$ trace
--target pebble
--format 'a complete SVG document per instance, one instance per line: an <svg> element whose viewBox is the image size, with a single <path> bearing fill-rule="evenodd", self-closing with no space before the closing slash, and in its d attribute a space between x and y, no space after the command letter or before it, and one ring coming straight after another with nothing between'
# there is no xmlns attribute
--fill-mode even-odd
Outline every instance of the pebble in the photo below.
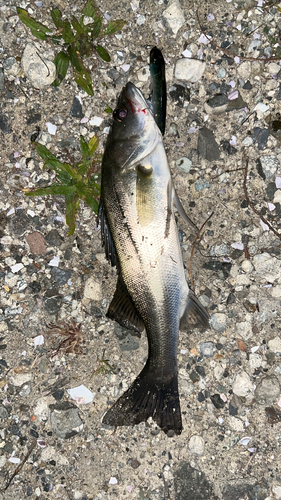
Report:
<svg viewBox="0 0 281 500"><path fill-rule="evenodd" d="M206 357L212 357L214 354L214 346L213 342L201 342L199 348L200 346L200 352Z"/></svg>
<svg viewBox="0 0 281 500"><path fill-rule="evenodd" d="M197 435L192 435L190 439L188 445L189 452L193 454L201 456L204 455L204 451L205 447L204 439L201 436Z"/></svg>
<svg viewBox="0 0 281 500"><path fill-rule="evenodd" d="M184 14L181 8L180 2L177 0L173 0L170 4L163 12L162 14L164 22L172 31L175 36L179 30L183 25L185 23L185 19Z"/></svg>
<svg viewBox="0 0 281 500"><path fill-rule="evenodd" d="M243 371L240 372L235 374L234 379L232 386L233 393L241 397L252 398L255 389L254 385L251 381L250 377L247 372Z"/></svg>
<svg viewBox="0 0 281 500"><path fill-rule="evenodd" d="M4 73L3 68L0 68L0 95L4 95L5 93L5 84Z"/></svg>
<svg viewBox="0 0 281 500"><path fill-rule="evenodd" d="M13 57L8 57L7 59L3 60L3 66L5 74L10 75L16 77L20 75L21 71L20 65L19 64L15 57L11 56Z"/></svg>
<svg viewBox="0 0 281 500"><path fill-rule="evenodd" d="M81 98L78 96L74 96L72 104L70 111L70 116L72 116L76 118L83 118L84 114L82 110L82 105Z"/></svg>
<svg viewBox="0 0 281 500"><path fill-rule="evenodd" d="M71 277L73 273L73 271L68 269L69 270L65 270L57 267L52 267L51 272L51 274L56 282L60 285L65 285Z"/></svg>
<svg viewBox="0 0 281 500"><path fill-rule="evenodd" d="M50 314L54 314L58 313L61 307L62 302L62 298L60 296L56 296L48 299L44 302L44 307L46 311Z"/></svg>
<svg viewBox="0 0 281 500"><path fill-rule="evenodd" d="M62 244L63 239L57 229L53 229L46 235L45 239L48 244L48 246L60 246L61 242Z"/></svg>
<svg viewBox="0 0 281 500"><path fill-rule="evenodd" d="M201 76L202 77L206 67L206 63L203 61L195 59L183 58L177 60L175 66L175 78L180 80L187 81L194 83L200 80Z"/></svg>
<svg viewBox="0 0 281 500"><path fill-rule="evenodd" d="M169 92L172 102L173 100L178 107L183 108L185 101L190 101L190 90L183 85L181 84L176 84L176 83L170 88Z"/></svg>
<svg viewBox="0 0 281 500"><path fill-rule="evenodd" d="M253 258L253 264L255 268L257 274L261 277L263 281L267 281L269 283L274 283L275 280L279 280L281 277L281 262L277 258L273 257L266 252L255 255Z"/></svg>
<svg viewBox="0 0 281 500"><path fill-rule="evenodd" d="M224 94L217 94L211 98L206 102L204 106L207 113L212 114L220 114L225 112L228 106L228 99L226 95Z"/></svg>
<svg viewBox="0 0 281 500"><path fill-rule="evenodd" d="M215 139L213 132L206 127L199 128L198 137L198 141L197 146L199 155L209 161L214 161L220 159L220 150L218 145Z"/></svg>
<svg viewBox="0 0 281 500"><path fill-rule="evenodd" d="M55 64L51 61L47 59L43 58L36 46L32 43L28 43L25 48L21 60L21 64L23 71L25 75L34 87L38 89L43 89L47 85L51 85L54 81L56 77L56 68Z"/></svg>
<svg viewBox="0 0 281 500"><path fill-rule="evenodd" d="M220 333L224 331L226 328L226 315L223 313L216 313L212 315L210 320L210 324L214 330Z"/></svg>
<svg viewBox="0 0 281 500"><path fill-rule="evenodd" d="M206 180L202 179L203 180L199 179L195 184L195 190L198 192L202 191L204 189L208 189L210 185L209 184Z"/></svg>
<svg viewBox="0 0 281 500"><path fill-rule="evenodd" d="M206 498L214 500L217 498L213 490L212 483L208 481L204 472L193 467L187 462L181 462L179 467L174 471L175 497L178 500L206 500ZM226 496L227 499L230 500L228 496Z"/></svg>
<svg viewBox="0 0 281 500"><path fill-rule="evenodd" d="M14 386L19 387L26 383L30 381L32 377L31 373L16 373L12 371L9 378L11 382Z"/></svg>
<svg viewBox="0 0 281 500"><path fill-rule="evenodd" d="M15 215L12 219L10 223L10 227L12 232L17 236L23 236L24 233L29 230L30 227L32 223L32 221L31 217L27 216L22 210L17 210Z"/></svg>
<svg viewBox="0 0 281 500"><path fill-rule="evenodd" d="M280 70L280 65L274 62L271 62L267 67L269 73L272 74L278 74L278 73Z"/></svg>
<svg viewBox="0 0 281 500"><path fill-rule="evenodd" d="M273 352L277 354L281 354L281 337L277 336L273 339L269 340L268 345L269 349Z"/></svg>
<svg viewBox="0 0 281 500"><path fill-rule="evenodd" d="M275 375L270 375L264 377L259 383L256 388L255 393L255 400L258 404L265 405L270 405L274 403L279 398L280 394L280 385L278 380Z"/></svg>
<svg viewBox="0 0 281 500"><path fill-rule="evenodd" d="M256 353L251 353L249 356L249 365L252 370L258 369L258 368L266 366L266 364L263 360L262 356Z"/></svg>
<svg viewBox="0 0 281 500"><path fill-rule="evenodd" d="M83 427L83 423L79 415L79 411L77 407L69 402L63 402L61 403L57 403L54 405L50 405L51 413L50 417L50 421L52 429L57 436L62 439L69 439L77 434L82 431Z"/></svg>
<svg viewBox="0 0 281 500"><path fill-rule="evenodd" d="M253 136L252 136L254 144L257 140L258 150L260 150L264 149L267 143L268 138L270 133L268 129L262 129L259 127L254 127L253 132Z"/></svg>
<svg viewBox="0 0 281 500"><path fill-rule="evenodd" d="M0 113L0 128L4 134L8 134L12 132L12 130L8 116L2 113Z"/></svg>
<svg viewBox="0 0 281 500"><path fill-rule="evenodd" d="M277 170L280 163L276 155L262 155L258 160L261 168L266 180L273 178Z"/></svg>
<svg viewBox="0 0 281 500"><path fill-rule="evenodd" d="M46 245L44 237L39 232L35 231L27 235L26 238L27 242L29 246L31 254L40 255L46 254Z"/></svg>
<svg viewBox="0 0 281 500"><path fill-rule="evenodd" d="M237 72L239 76L242 80L247 81L252 71L252 66L250 61L243 61L237 68Z"/></svg>
<svg viewBox="0 0 281 500"><path fill-rule="evenodd" d="M230 246L224 243L218 244L217 243L211 247L210 251L210 255L213 256L225 256L230 254Z"/></svg>
<svg viewBox="0 0 281 500"><path fill-rule="evenodd" d="M137 73L138 80L141 82L147 82L150 77L150 70L148 65L147 65L138 70Z"/></svg>
<svg viewBox="0 0 281 500"><path fill-rule="evenodd" d="M175 161L177 167L186 173L189 173L191 168L192 163L189 159L185 157L182 157Z"/></svg>
<svg viewBox="0 0 281 500"><path fill-rule="evenodd" d="M237 336L242 338L245 340L252 338L253 334L252 330L252 326L250 322L246 321L242 321L244 322L240 322L236 323L235 329L236 329Z"/></svg>
<svg viewBox="0 0 281 500"><path fill-rule="evenodd" d="M226 72L225 68L220 68L219 73L218 71L217 77L220 79L225 77L226 73Z"/></svg>
<svg viewBox="0 0 281 500"><path fill-rule="evenodd" d="M91 277L90 279L89 277L85 284L84 294L84 298L85 298L98 301L102 299L102 287L100 283L96 281Z"/></svg>

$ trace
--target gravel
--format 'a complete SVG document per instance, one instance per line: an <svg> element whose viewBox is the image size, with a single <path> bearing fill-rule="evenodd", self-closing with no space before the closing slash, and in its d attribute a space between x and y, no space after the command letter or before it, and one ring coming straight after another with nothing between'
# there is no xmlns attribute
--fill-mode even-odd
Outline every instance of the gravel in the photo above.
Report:
<svg viewBox="0 0 281 500"><path fill-rule="evenodd" d="M108 64L93 54L84 61L92 74L94 94L91 98L75 83L71 67L60 87L54 88L49 83L54 76L52 62L59 48L44 41L38 41L18 19L14 0L0 3L1 62L0 73L1 194L0 199L0 476L1 488L16 473L1 500L20 498L70 498L86 500L161 500L170 498L203 500L280 499L281 351L280 325L281 303L280 237L261 221L260 215L280 233L281 199L280 92L280 66L277 60L266 61L276 50L262 27L269 26L273 36L278 30L278 6L241 6L234 2L200 3L172 2L98 2L104 20L124 19L128 22L120 33L102 42L112 57ZM31 141L39 141L63 162L80 162L80 134L88 141L95 135L100 139L98 153L102 155L112 117L103 110L115 107L117 96L128 81L135 83L148 98L150 91L149 48L156 44L162 49L166 64L168 108L166 134L164 140L177 192L185 210L199 229L211 215L199 234L190 266L190 257L196 235L176 213L187 282L191 284L190 267L196 294L208 309L212 321L210 330L180 332L178 353L180 397L184 430L180 436L165 436L151 419L134 427L110 428L101 424L104 413L132 382L146 363L147 349L146 335L127 330L105 316L116 287L117 271L106 262L96 219L88 206L81 202L74 235L68 236L64 197L24 197L24 190L46 186L55 181L54 172L44 166ZM49 6L34 1L26 7L32 17L53 29ZM73 390L83 386L96 396L86 405L69 397ZM79 15L84 3L73 4L67 0L60 8L67 19ZM200 30L197 13L201 24L211 43ZM243 173L248 158L248 176ZM243 56L263 59L244 60Z"/></svg>

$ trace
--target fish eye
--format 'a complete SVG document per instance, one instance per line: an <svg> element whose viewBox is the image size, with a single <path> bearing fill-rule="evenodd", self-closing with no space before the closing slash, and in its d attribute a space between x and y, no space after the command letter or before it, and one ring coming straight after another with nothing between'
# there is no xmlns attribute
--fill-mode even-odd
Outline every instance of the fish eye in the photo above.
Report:
<svg viewBox="0 0 281 500"><path fill-rule="evenodd" d="M113 114L114 119L115 119L119 122L121 122L127 115L127 110L123 109L116 109Z"/></svg>

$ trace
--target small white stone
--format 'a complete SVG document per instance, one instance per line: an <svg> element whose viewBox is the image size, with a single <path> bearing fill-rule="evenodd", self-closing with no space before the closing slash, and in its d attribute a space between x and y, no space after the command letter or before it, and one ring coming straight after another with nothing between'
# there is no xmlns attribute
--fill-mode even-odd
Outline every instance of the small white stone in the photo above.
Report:
<svg viewBox="0 0 281 500"><path fill-rule="evenodd" d="M272 493L276 496L274 497L278 500L281 499L281 486L276 486L272 487Z"/></svg>
<svg viewBox="0 0 281 500"><path fill-rule="evenodd" d="M92 126L100 126L103 120L103 118L96 116L94 116L91 120L90 118L89 124Z"/></svg>
<svg viewBox="0 0 281 500"><path fill-rule="evenodd" d="M234 416L229 416L227 419L229 425L231 429L237 432L243 432L244 428L243 421L238 418Z"/></svg>
<svg viewBox="0 0 281 500"><path fill-rule="evenodd" d="M281 203L281 189L277 189L277 190L274 195L274 203Z"/></svg>
<svg viewBox="0 0 281 500"><path fill-rule="evenodd" d="M148 64L137 71L137 76L139 81L142 82L147 82L150 77L150 70Z"/></svg>
<svg viewBox="0 0 281 500"><path fill-rule="evenodd" d="M198 455L200 456L204 454L204 449L205 447L204 440L201 436L197 435L193 435L190 439L188 444L189 452L193 454Z"/></svg>
<svg viewBox="0 0 281 500"><path fill-rule="evenodd" d="M109 484L114 485L118 483L117 479L115 477L111 477L109 481Z"/></svg>
<svg viewBox="0 0 281 500"><path fill-rule="evenodd" d="M11 381L14 386L19 387L26 383L30 381L32 377L31 373L16 373L12 371L11 374L11 376L9 377Z"/></svg>
<svg viewBox="0 0 281 500"><path fill-rule="evenodd" d="M234 394L241 397L252 398L252 397L254 393L254 384L251 382L250 377L247 372L243 371L241 371L235 375L232 387Z"/></svg>
<svg viewBox="0 0 281 500"><path fill-rule="evenodd" d="M48 85L52 84L56 77L56 68L55 64L51 61L47 59L43 58L36 46L32 43L28 43L26 46L22 55L21 63L23 71L25 75L29 80L35 88L41 89Z"/></svg>
<svg viewBox="0 0 281 500"><path fill-rule="evenodd" d="M250 322L245 321L236 324L236 331L237 335L240 339L241 336L244 340L246 340L250 339L253 335L252 328L252 326Z"/></svg>
<svg viewBox="0 0 281 500"><path fill-rule="evenodd" d="M278 285L271 288L271 294L273 298L281 298L281 286Z"/></svg>
<svg viewBox="0 0 281 500"><path fill-rule="evenodd" d="M97 301L102 299L102 288L100 283L96 281L92 278L89 278L86 282L84 292L84 298L87 298L93 300L97 300Z"/></svg>
<svg viewBox="0 0 281 500"><path fill-rule="evenodd" d="M263 362L262 356L256 353L251 353L249 356L249 364L251 369L254 370L257 368L261 367Z"/></svg>
<svg viewBox="0 0 281 500"><path fill-rule="evenodd" d="M280 65L274 62L271 62L268 66L267 68L269 73L272 74L277 74L280 70L281 69Z"/></svg>
<svg viewBox="0 0 281 500"><path fill-rule="evenodd" d="M48 131L49 134L54 135L56 134L57 127L56 125L51 123L52 122L46 122L46 124Z"/></svg>
<svg viewBox="0 0 281 500"><path fill-rule="evenodd" d="M253 257L253 263L257 274L260 275L263 280L269 283L273 283L281 278L281 262L277 258L273 257L266 252L262 254L258 254Z"/></svg>
<svg viewBox="0 0 281 500"><path fill-rule="evenodd" d="M189 81L193 83L197 82L202 77L206 67L206 63L203 61L197 59L183 58L177 60L175 66L175 78L185 81Z"/></svg>
<svg viewBox="0 0 281 500"><path fill-rule="evenodd" d="M12 273L16 273L20 270L24 268L24 267L22 263L18 263L16 264L11 266L11 269Z"/></svg>
<svg viewBox="0 0 281 500"><path fill-rule="evenodd" d="M220 333L224 331L226 327L226 315L223 313L216 313L212 315L210 320L210 324L214 329L216 331Z"/></svg>
<svg viewBox="0 0 281 500"><path fill-rule="evenodd" d="M253 266L250 261L249 259L246 259L241 263L241 267L243 271L247 273L251 273L253 270Z"/></svg>
<svg viewBox="0 0 281 500"><path fill-rule="evenodd" d="M236 277L236 284L239 285L248 285L250 284L250 280L248 276L245 274L241 274Z"/></svg>
<svg viewBox="0 0 281 500"><path fill-rule="evenodd" d="M163 12L163 16L164 20L172 31L175 36L179 30L183 25L185 23L185 19L184 14L181 8L180 4L178 0L173 0L169 5Z"/></svg>
<svg viewBox="0 0 281 500"><path fill-rule="evenodd" d="M281 338L278 336L276 336L276 337L268 342L269 349L273 352L277 354L281 354Z"/></svg>

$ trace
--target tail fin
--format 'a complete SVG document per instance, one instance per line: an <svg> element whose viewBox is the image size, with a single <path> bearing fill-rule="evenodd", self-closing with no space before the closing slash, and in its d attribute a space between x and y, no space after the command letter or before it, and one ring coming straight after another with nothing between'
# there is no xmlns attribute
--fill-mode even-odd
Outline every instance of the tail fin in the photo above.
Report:
<svg viewBox="0 0 281 500"><path fill-rule="evenodd" d="M103 419L103 423L113 426L124 426L135 425L147 420L151 416L158 425L166 433L171 430L178 434L182 432L182 425L180 405L179 399L177 374L167 381L158 381L152 370L146 365L133 383L129 388L114 404L105 415Z"/></svg>

